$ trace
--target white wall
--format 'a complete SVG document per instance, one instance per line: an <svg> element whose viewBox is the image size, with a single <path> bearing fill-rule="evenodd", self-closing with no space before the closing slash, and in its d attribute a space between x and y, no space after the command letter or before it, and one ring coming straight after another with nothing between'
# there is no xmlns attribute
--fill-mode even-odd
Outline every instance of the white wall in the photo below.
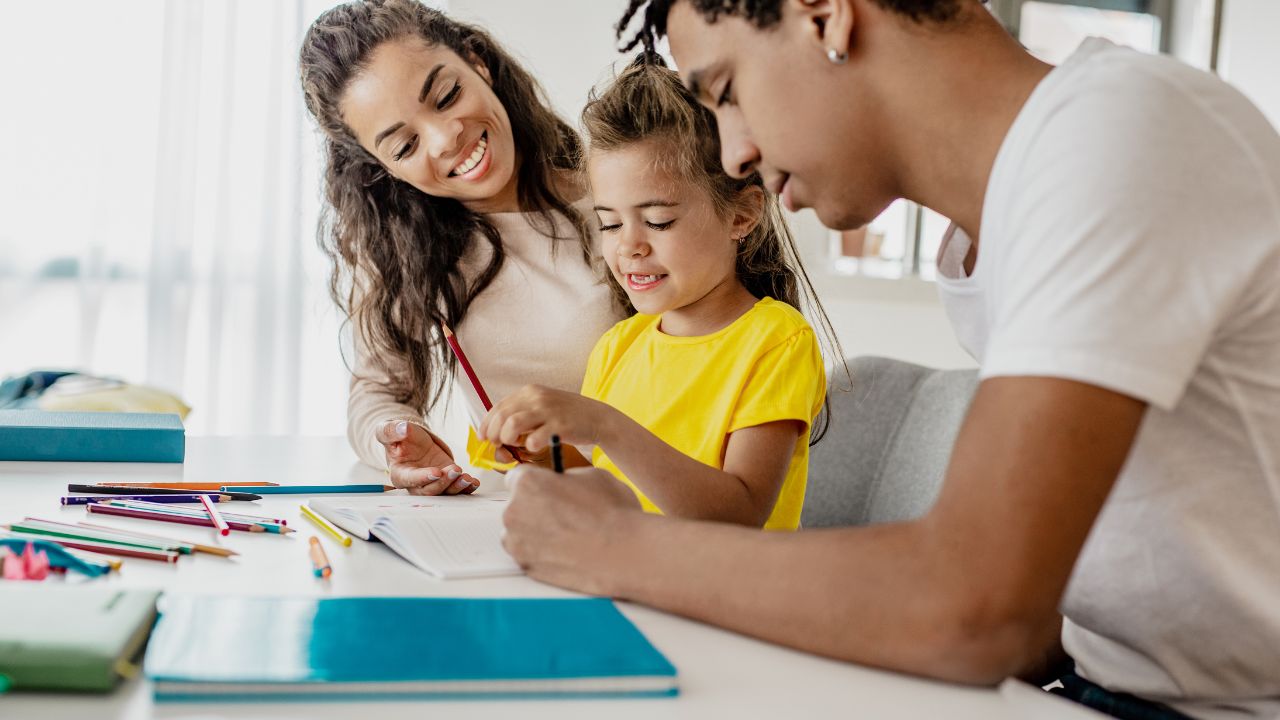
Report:
<svg viewBox="0 0 1280 720"><path fill-rule="evenodd" d="M1275 126L1280 127L1280 79L1276 78L1280 70L1280 3L1276 0L1225 0L1219 63L1220 74L1247 95L1268 117Z"/></svg>
<svg viewBox="0 0 1280 720"><path fill-rule="evenodd" d="M449 0L447 12L452 16L484 27L523 63L544 86L552 103L565 119L575 126L590 89L596 83L609 77L609 64L624 57L615 50L613 28L625 6L613 0L556 0L552 2L524 0Z"/></svg>

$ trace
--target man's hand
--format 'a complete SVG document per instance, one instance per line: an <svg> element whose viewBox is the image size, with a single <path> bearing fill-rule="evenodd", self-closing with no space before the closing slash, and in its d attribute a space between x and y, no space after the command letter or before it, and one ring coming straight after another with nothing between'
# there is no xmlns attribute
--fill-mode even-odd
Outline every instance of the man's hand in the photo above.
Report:
<svg viewBox="0 0 1280 720"><path fill-rule="evenodd" d="M595 595L615 595L610 575L626 567L618 558L627 523L643 516L638 500L632 492L606 471L590 468L574 469L562 474L522 464L506 476L513 495L503 517L506 531L503 543L507 550L533 579Z"/></svg>

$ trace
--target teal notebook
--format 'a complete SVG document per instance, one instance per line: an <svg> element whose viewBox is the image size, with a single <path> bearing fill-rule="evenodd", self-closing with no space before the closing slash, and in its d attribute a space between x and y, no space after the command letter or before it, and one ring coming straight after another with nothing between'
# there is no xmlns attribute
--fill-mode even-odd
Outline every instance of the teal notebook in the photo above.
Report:
<svg viewBox="0 0 1280 720"><path fill-rule="evenodd" d="M144 667L158 701L245 700L468 699L554 697L664 697L678 694L676 669L608 599L491 599L376 597L327 599L184 596L169 595L162 600L160 620L149 644Z"/></svg>
<svg viewBox="0 0 1280 720"><path fill-rule="evenodd" d="M0 410L0 460L40 461L157 462L181 463L184 459L185 445L185 430L178 415L154 413L78 412L49 412L37 410Z"/></svg>

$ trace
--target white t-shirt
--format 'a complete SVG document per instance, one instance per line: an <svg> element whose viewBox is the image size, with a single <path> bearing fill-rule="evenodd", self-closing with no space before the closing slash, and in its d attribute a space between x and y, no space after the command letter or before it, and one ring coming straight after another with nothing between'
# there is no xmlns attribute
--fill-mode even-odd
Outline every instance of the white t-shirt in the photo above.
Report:
<svg viewBox="0 0 1280 720"><path fill-rule="evenodd" d="M1049 376L1082 381L1140 399L1150 404L1134 446L1078 560L1061 606L1064 616L1063 642L1083 676L1110 689L1161 701L1197 718L1280 717L1280 136L1244 97L1220 80L1182 64L1090 39L1039 84L1016 119L998 153L986 194L976 265L968 278L960 262L970 242L956 231L940 253L940 291L961 343L981 363L981 376Z"/></svg>

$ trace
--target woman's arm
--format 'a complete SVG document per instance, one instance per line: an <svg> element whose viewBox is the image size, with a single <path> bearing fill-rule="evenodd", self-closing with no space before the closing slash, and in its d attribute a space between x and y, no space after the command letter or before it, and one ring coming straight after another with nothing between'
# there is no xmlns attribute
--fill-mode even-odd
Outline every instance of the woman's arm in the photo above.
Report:
<svg viewBox="0 0 1280 720"><path fill-rule="evenodd" d="M480 485L478 479L466 474L454 462L452 451L445 442L429 430L421 414L412 407L398 402L390 390L390 370L398 365L394 359L370 363L367 348L357 328L355 332L355 366L349 388L348 407L348 440L359 458L367 464L387 471L392 484L418 494L449 494L472 492Z"/></svg>

